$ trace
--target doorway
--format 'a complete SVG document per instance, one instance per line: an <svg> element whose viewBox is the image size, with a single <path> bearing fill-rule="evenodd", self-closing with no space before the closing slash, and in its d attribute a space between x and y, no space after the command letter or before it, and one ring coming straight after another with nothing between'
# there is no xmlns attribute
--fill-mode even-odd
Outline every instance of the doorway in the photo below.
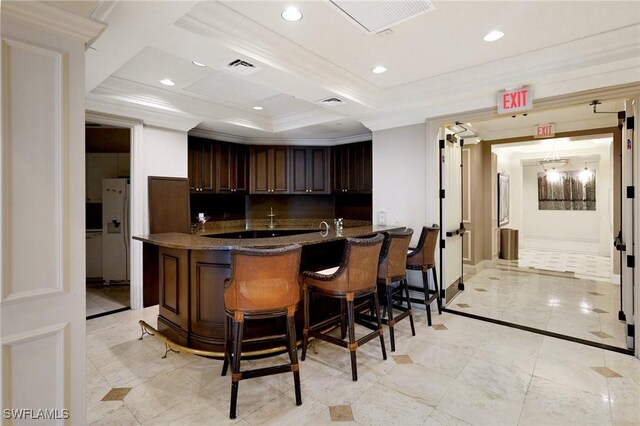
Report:
<svg viewBox="0 0 640 426"><path fill-rule="evenodd" d="M461 172L463 228L462 260L464 264L463 291L452 300L446 298L448 310L460 314L626 352L634 350L627 340L630 321L620 321L620 315L633 310L621 305L620 254L613 247L613 241L622 226L622 171L620 159L621 151L623 130L617 129L619 107L625 108L623 100L608 103L606 111L616 112L605 120L601 115L593 122L609 124L594 130L563 132L560 140L535 140L532 136L492 137L500 126L513 135L519 121L545 123L543 115L568 116L571 112L555 111L503 118L499 125L482 122L454 123L447 128L462 139ZM563 174L558 185L574 185L573 193L580 194L581 200L566 200L568 211L544 211L544 197L539 197L540 183L557 172ZM498 204L505 195L500 184L510 187L506 219ZM513 240L515 234L516 256L503 253L509 237ZM633 281L627 276L627 297L633 303ZM567 160L567 164L551 163L546 170L541 166L545 160ZM587 203L586 191L595 196ZM445 263L454 261L444 252ZM591 181L586 178L586 173L592 173ZM557 220L564 214L565 223ZM575 235L566 235L571 228ZM534 127L528 125L530 134Z"/></svg>
<svg viewBox="0 0 640 426"><path fill-rule="evenodd" d="M130 309L130 192L131 148L130 129L94 123L87 123L85 128L86 182L86 286L86 315L88 319Z"/></svg>

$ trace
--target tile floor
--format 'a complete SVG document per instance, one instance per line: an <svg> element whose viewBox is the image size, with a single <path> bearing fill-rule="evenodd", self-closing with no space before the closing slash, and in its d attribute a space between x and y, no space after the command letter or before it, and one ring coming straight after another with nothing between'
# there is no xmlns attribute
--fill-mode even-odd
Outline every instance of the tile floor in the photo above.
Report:
<svg viewBox="0 0 640 426"><path fill-rule="evenodd" d="M465 280L465 291L458 294L448 307L451 309L553 332L622 348L626 348L625 323L618 321L619 303L619 286L608 282L577 278L571 273L557 274L517 267L499 265L496 269L485 269Z"/></svg>
<svg viewBox="0 0 640 426"><path fill-rule="evenodd" d="M102 284L88 283L86 290L86 316L90 316L123 308L130 305L130 285L117 285L103 286Z"/></svg>
<svg viewBox="0 0 640 426"><path fill-rule="evenodd" d="M124 312L87 321L87 414L89 424L145 425L168 424L190 425L243 424L313 424L348 423L368 425L379 424L417 424L452 425L475 424L499 425L640 424L640 360L633 357L450 314L434 316L436 327L427 327L425 310L416 310L416 336L410 336L408 320L397 324L397 350L384 362L375 339L358 349L359 382L352 382L348 352L325 342L317 342L317 355L310 350L306 361L301 363L303 405L295 407L291 374L252 379L240 383L237 420L229 421L230 376L220 377L221 361L180 353L161 359L165 345L150 335L139 341L139 318L155 325L157 306L142 310ZM270 363L272 359L245 362L254 366Z"/></svg>
<svg viewBox="0 0 640 426"><path fill-rule="evenodd" d="M611 258L607 256L602 256L591 253L584 253L576 251L558 250L551 250L547 248L538 248L532 245L519 248L519 259L515 261L509 261L510 265L526 268L532 268L542 270L572 273L577 278L606 282L611 282Z"/></svg>

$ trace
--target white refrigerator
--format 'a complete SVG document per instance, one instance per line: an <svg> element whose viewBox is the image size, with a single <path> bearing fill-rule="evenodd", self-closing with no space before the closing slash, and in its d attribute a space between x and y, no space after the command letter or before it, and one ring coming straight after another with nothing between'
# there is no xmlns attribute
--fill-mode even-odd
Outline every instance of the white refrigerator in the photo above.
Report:
<svg viewBox="0 0 640 426"><path fill-rule="evenodd" d="M102 238L103 256L102 254L103 278L105 283L128 283L130 278L129 259L130 248L129 209L129 202L130 186L128 177L119 179L102 179L102 223L103 227Z"/></svg>

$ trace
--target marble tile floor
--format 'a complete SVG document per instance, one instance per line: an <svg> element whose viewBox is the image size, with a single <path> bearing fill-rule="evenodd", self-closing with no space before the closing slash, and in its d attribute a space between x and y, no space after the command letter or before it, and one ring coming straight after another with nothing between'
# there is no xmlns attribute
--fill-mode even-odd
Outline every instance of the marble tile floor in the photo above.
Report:
<svg viewBox="0 0 640 426"><path fill-rule="evenodd" d="M124 308L130 305L130 285L113 285L105 286L100 283L87 283L86 292L86 317Z"/></svg>
<svg viewBox="0 0 640 426"><path fill-rule="evenodd" d="M536 248L521 248L519 250L519 260L506 262L513 266L543 270L573 273L576 278L587 279L606 282L611 282L611 258L607 256L600 256L596 254L587 254L574 252Z"/></svg>
<svg viewBox="0 0 640 426"><path fill-rule="evenodd" d="M383 362L377 341L369 342L358 349L359 382L351 382L349 355L347 351L324 342L316 343L318 355L309 350L307 360L300 365L303 405L295 406L292 376L287 374L241 381L239 389L238 418L232 421L228 417L230 393L230 376L220 377L221 362L184 353L171 353L163 360L164 344L150 335L140 342L139 318L154 325L158 306L142 310L128 311L87 321L87 421L94 425L129 425L308 424L319 425L331 423L373 425L382 424L485 425L612 425L640 425L640 360L630 356L446 313L434 316L434 327L427 327L425 310L416 309L416 336L411 336L408 321L401 321L396 328L397 350ZM245 362L251 367L274 362L273 358Z"/></svg>
<svg viewBox="0 0 640 426"><path fill-rule="evenodd" d="M468 313L548 331L626 349L625 323L618 321L620 286L606 282L576 278L570 274L538 273L534 271L498 265L496 269L485 269L465 280L465 291L458 294L447 308Z"/></svg>

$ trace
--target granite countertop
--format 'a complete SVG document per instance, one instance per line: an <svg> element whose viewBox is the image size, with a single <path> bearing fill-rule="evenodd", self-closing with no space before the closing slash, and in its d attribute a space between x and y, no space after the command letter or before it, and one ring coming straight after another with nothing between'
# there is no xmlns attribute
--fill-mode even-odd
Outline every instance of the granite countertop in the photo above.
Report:
<svg viewBox="0 0 640 426"><path fill-rule="evenodd" d="M315 230L319 228L317 220L314 227L301 225L277 226L273 229L269 229L267 225L255 224L248 230L246 225L222 227L214 230L208 229L198 234L170 233L156 234L132 237L136 240L151 244L169 248L203 250L227 250L236 247L265 247L282 246L292 244L308 245L343 239L347 237L361 237L385 231L405 229L401 226L387 226L369 225L346 227L338 235L333 228L327 233L319 231L315 232L276 237L254 238L216 238L214 235L255 230L265 231Z"/></svg>

